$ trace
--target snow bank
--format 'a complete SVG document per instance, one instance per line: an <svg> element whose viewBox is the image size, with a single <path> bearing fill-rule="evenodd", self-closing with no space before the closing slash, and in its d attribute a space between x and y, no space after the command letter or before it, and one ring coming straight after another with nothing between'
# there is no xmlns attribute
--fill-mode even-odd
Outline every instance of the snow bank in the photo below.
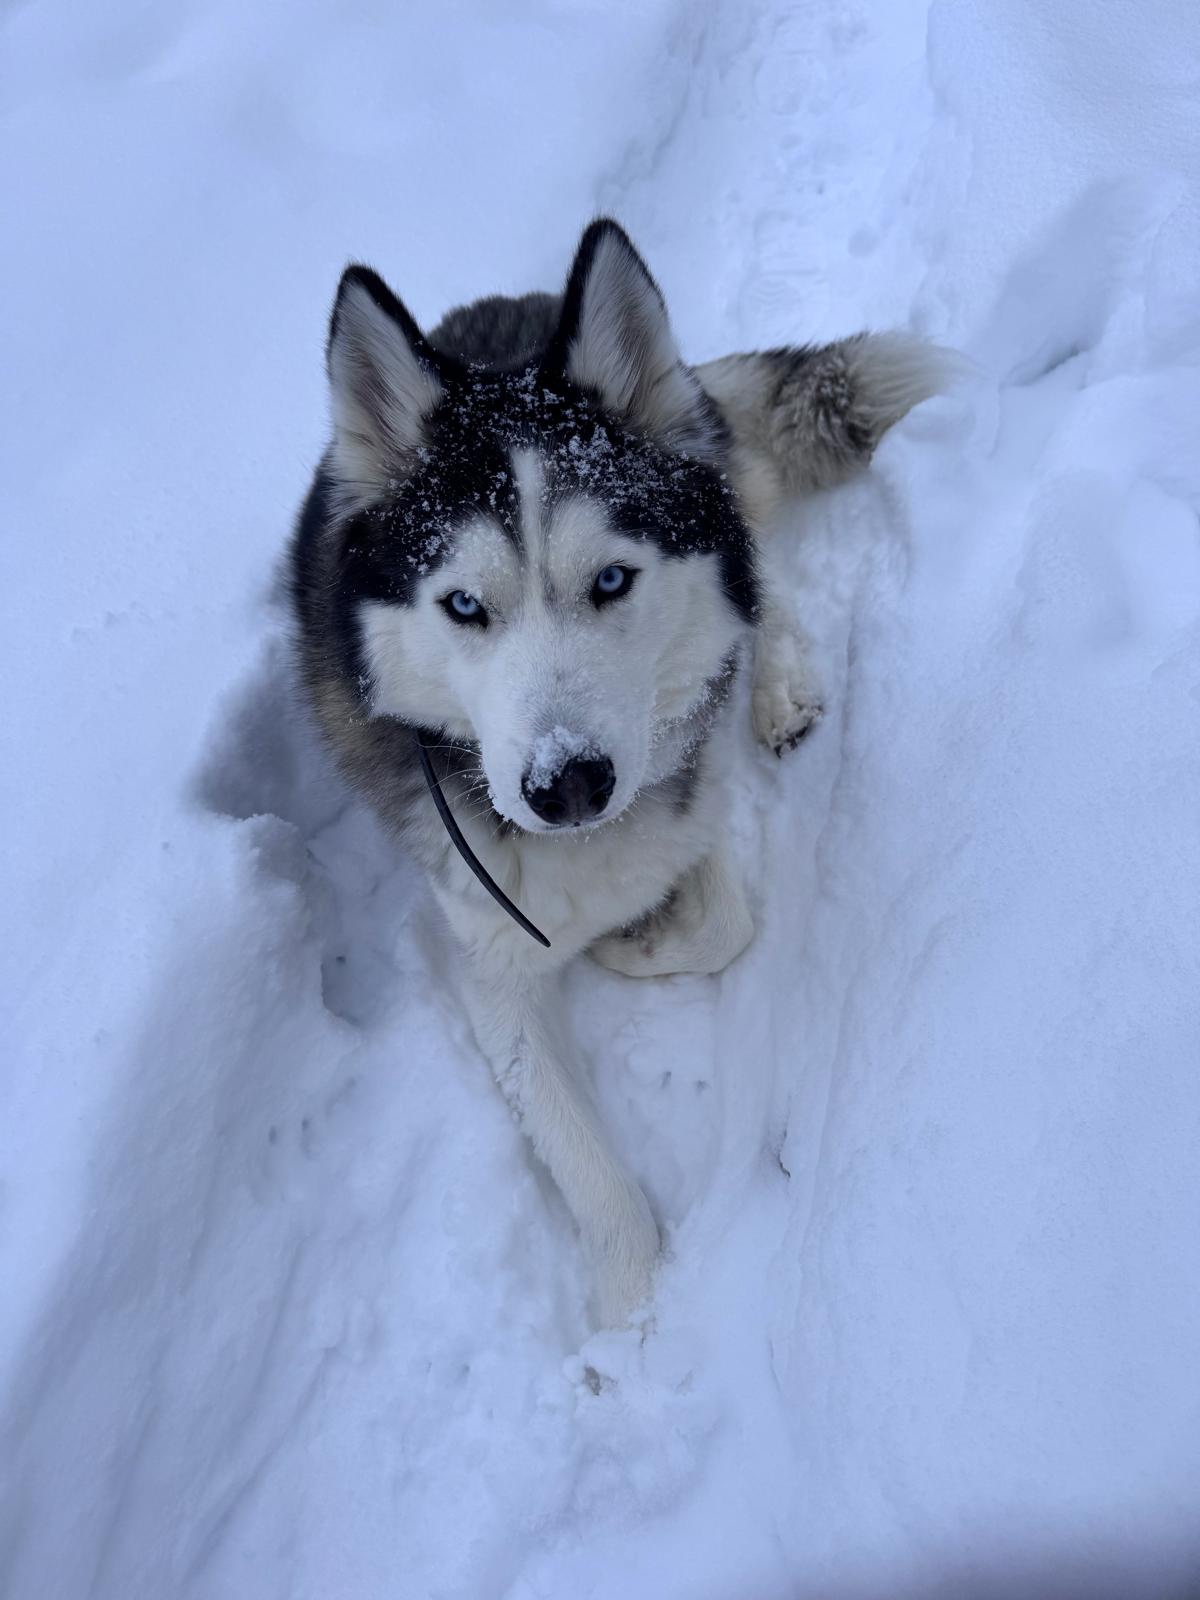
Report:
<svg viewBox="0 0 1200 1600"><path fill-rule="evenodd" d="M139 6L111 5L4 14L4 555L7 1066L0 1151L0 1593L74 1597L734 1597L1183 1593L1200 1482L1197 700L1200 696L1200 329L1194 265L1200 256L1200 27L1192 6L965 0L558 7ZM590 212L618 213L660 274L688 355L905 324L967 351L978 372L887 440L869 480L791 512L775 550L819 639L829 711L799 754L775 764L743 738L733 823L762 931L722 977L634 983L588 967L571 974L571 1004L612 1124L670 1233L652 1333L590 1334L570 1224L487 1080L454 998L454 960L418 878L331 779L294 718L270 589L275 559L323 436L322 323L343 260L372 259L425 321L475 293L555 285Z"/></svg>

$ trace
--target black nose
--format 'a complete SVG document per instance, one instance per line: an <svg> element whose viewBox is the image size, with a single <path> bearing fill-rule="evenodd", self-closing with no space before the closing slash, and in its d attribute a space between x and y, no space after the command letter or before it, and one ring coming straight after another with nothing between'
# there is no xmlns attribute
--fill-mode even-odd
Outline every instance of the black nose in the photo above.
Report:
<svg viewBox="0 0 1200 1600"><path fill-rule="evenodd" d="M527 803L539 818L553 826L576 825L600 817L607 805L615 786L615 770L608 757L570 759L545 786L533 787L530 782L531 774L527 773L522 783L522 793Z"/></svg>

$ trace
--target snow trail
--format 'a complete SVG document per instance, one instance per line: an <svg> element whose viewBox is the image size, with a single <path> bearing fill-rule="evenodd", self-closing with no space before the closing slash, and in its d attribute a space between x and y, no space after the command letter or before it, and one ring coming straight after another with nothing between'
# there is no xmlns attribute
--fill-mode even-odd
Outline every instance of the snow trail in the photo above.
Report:
<svg viewBox="0 0 1200 1600"><path fill-rule="evenodd" d="M153 12L127 1L96 10L6 11L0 185L7 200L5 357L7 746L9 1065L0 1148L0 1594L117 1597L753 1597L1187 1592L1200 1468L1197 1059L1200 340L1194 269L1200 243L1200 23L1184 4L806 0L627 8L238 6L223 0ZM742 736L731 841L754 894L759 938L725 975L634 983L584 965L570 975L570 1007L613 1132L668 1229L652 1334L589 1332L585 1274L565 1211L495 1094L455 1001L455 960L415 871L336 785L295 714L270 583L323 431L321 332L344 259L372 259L425 322L478 293L555 285L592 210L617 213L659 274L688 356L905 324L966 351L978 371L885 440L869 479L789 511L771 550L818 641L828 713L796 756L776 764Z"/></svg>

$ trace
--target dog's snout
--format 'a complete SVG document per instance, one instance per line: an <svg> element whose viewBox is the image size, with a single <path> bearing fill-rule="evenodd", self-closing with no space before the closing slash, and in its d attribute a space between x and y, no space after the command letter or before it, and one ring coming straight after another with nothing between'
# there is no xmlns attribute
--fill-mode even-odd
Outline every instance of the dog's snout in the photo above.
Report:
<svg viewBox="0 0 1200 1600"><path fill-rule="evenodd" d="M545 784L535 787L528 771L522 783L522 794L530 808L541 820L555 827L574 826L597 819L604 812L615 787L615 772L612 761L607 756L571 759Z"/></svg>

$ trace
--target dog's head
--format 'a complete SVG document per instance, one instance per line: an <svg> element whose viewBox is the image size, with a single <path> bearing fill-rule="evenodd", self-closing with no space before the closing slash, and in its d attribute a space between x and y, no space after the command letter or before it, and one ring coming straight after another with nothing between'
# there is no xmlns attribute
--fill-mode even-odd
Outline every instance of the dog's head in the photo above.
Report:
<svg viewBox="0 0 1200 1600"><path fill-rule="evenodd" d="M723 472L726 433L714 407L678 356L659 289L622 230L603 220L586 229L568 279L555 332L535 359L506 371L470 365L435 349L382 281L365 267L350 267L339 286L327 348L335 434L323 468L339 547L339 590L351 645L348 661L368 714L400 719L442 740L476 744L493 806L527 832L596 825L619 815L642 787L664 776L665 751L679 749L678 731L720 684L757 604L751 541Z"/></svg>

